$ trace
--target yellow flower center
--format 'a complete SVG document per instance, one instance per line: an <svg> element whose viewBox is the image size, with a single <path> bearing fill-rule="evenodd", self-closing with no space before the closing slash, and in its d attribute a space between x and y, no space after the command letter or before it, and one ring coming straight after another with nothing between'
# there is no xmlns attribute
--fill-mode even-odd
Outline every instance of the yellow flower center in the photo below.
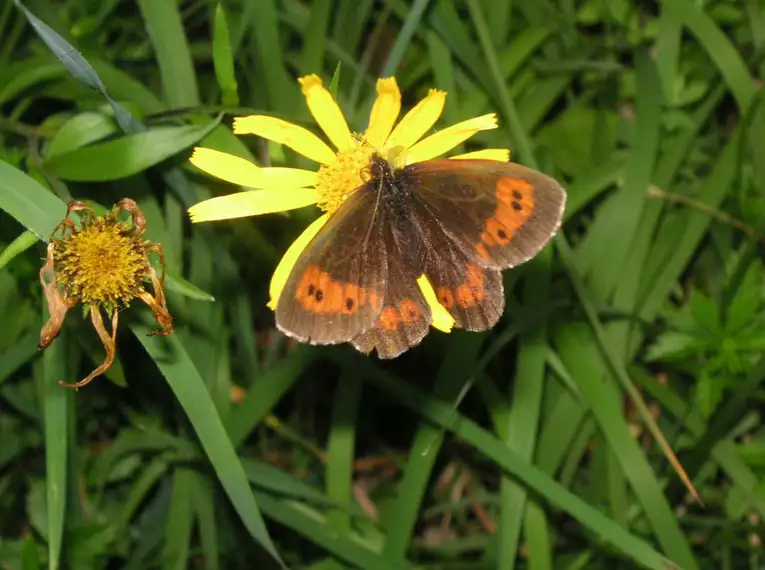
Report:
<svg viewBox="0 0 765 570"><path fill-rule="evenodd" d="M110 216L96 218L91 224L85 225L57 243L54 252L54 260L57 278L66 290L70 298L77 299L86 304L118 306L127 304L140 293L143 281L147 278L149 271L143 239L133 234L127 225Z"/></svg>
<svg viewBox="0 0 765 570"><path fill-rule="evenodd" d="M321 166L317 174L315 185L318 196L317 205L326 212L331 213L337 209L346 197L365 182L362 175L369 163L374 150L370 145L361 143L357 145L338 152L333 162Z"/></svg>

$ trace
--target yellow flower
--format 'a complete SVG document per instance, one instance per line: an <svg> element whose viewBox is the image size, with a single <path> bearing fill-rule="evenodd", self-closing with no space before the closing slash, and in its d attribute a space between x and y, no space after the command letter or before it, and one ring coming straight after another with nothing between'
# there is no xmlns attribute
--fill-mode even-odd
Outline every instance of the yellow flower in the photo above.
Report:
<svg viewBox="0 0 765 570"><path fill-rule="evenodd" d="M150 243L142 237L145 230L145 217L134 200L125 198L105 215L96 217L90 207L80 201L73 201L68 204L66 217L54 230L47 248L46 262L39 273L51 317L41 331L39 348L44 349L55 340L63 324L67 311L81 302L87 307L94 327L105 348L106 356L104 362L83 380L72 384L60 382L62 386L80 388L110 368L115 356L119 310L137 298L148 304L162 330L151 334L169 335L172 331L172 318L166 307L163 286L165 275L162 245ZM158 254L162 268L162 275L158 276L148 259L149 252ZM111 318L111 333L106 331L101 313L104 309ZM79 228L69 218L70 212L83 212ZM123 210L131 215L132 226L119 220L118 215ZM145 289L147 281L152 284L154 295ZM61 229L61 238L54 238Z"/></svg>
<svg viewBox="0 0 765 570"><path fill-rule="evenodd" d="M441 156L479 132L497 127L496 115L491 113L461 122L423 138L440 118L447 93L434 89L396 123L401 109L401 94L394 78L378 79L377 96L372 108L367 129L361 136L352 133L341 110L318 76L310 75L298 79L310 112L336 150L305 128L273 117L258 115L235 118L234 134L253 134L284 145L318 163L318 171L289 168L260 167L242 158L208 148L196 147L190 160L198 168L220 179L253 189L200 202L188 209L192 222L228 219L290 210L316 204L325 212L300 235L285 253L271 279L269 308L274 309L292 268L304 249L347 196L363 184L363 173L373 153L378 153L396 168ZM423 275L417 280L431 309L433 326L447 332L451 330L455 319L439 304L427 278ZM505 149L487 149L451 157L452 159L476 158L509 161L509 151Z"/></svg>

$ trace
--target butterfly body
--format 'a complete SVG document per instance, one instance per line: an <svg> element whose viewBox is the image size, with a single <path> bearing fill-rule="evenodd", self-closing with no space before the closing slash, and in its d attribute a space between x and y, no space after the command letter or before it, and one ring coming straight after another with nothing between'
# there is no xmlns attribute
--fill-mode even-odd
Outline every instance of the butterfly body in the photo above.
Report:
<svg viewBox="0 0 765 570"><path fill-rule="evenodd" d="M316 344L350 343L366 354L376 349L380 358L392 358L422 341L432 322L431 310L417 281L423 274L431 284L439 303L449 311L458 327L476 331L487 330L496 324L504 309L504 295L500 270L513 267L533 257L559 229L565 202L565 191L556 181L540 173L512 163L483 160L431 160L397 169L377 154L372 156L365 176L368 181L350 195L303 251L290 275L276 307L276 324L283 332L299 340Z"/></svg>

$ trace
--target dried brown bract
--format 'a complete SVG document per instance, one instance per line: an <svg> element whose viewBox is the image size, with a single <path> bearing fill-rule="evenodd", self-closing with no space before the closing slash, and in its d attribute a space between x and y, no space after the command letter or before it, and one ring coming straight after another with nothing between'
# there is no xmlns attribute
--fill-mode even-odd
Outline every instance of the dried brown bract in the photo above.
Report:
<svg viewBox="0 0 765 570"><path fill-rule="evenodd" d="M125 197L108 214L96 216L91 208L82 202L74 200L68 204L66 217L53 231L47 250L46 263L39 273L51 317L41 330L39 348L43 349L50 345L59 333L68 310L81 303L87 307L93 325L104 346L106 354L104 362L86 377L75 383L59 382L63 386L77 388L84 386L110 368L115 356L119 311L127 306L137 297L150 307L161 330L150 333L165 336L172 332L172 318L167 309L164 291L165 265L162 246L143 239L147 220L134 200ZM159 277L149 261L150 252L158 256L162 270ZM80 212L81 223L78 227L68 216L73 212ZM107 331L102 316L103 310L111 320L111 332ZM122 210L130 215L131 222L120 221L118 217ZM150 282L153 293L146 289Z"/></svg>

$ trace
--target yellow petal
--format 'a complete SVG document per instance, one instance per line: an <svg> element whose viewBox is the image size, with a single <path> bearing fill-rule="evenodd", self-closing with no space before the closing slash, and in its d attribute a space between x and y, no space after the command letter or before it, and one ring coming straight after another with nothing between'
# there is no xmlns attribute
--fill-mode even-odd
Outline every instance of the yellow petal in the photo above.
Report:
<svg viewBox="0 0 765 570"><path fill-rule="evenodd" d="M428 278L423 274L418 278L417 282L431 311L432 317L431 326L445 332L451 332L455 322L455 320L449 312L439 303L435 292Z"/></svg>
<svg viewBox="0 0 765 570"><path fill-rule="evenodd" d="M475 151L449 157L451 159L459 160L460 159L476 159L491 160L501 162L508 162L510 159L510 150L506 149L482 149L484 150Z"/></svg>
<svg viewBox="0 0 765 570"><path fill-rule="evenodd" d="M190 159L191 163L201 170L211 175L233 184L254 188L264 188L282 185L286 187L306 187L314 185L316 178L316 172L300 169L273 167L262 168L243 158L216 150L202 147L196 147Z"/></svg>
<svg viewBox="0 0 765 570"><path fill-rule="evenodd" d="M365 134L365 141L376 149L381 149L385 143L399 114L401 106L401 95L395 77L378 79L376 90L377 90L377 97L371 110L369 124Z"/></svg>
<svg viewBox="0 0 765 570"><path fill-rule="evenodd" d="M295 241L290 246L280 261L271 278L269 289L269 293L270 299L267 306L275 311L277 305L278 299L295 264L300 255L308 244L319 231L326 223L331 214L324 214L307 227Z"/></svg>
<svg viewBox="0 0 765 570"><path fill-rule="evenodd" d="M188 209L192 223L206 221L228 219L285 211L308 206L317 202L317 191L312 188L272 188L268 189L248 191L212 198L201 202Z"/></svg>
<svg viewBox="0 0 765 570"><path fill-rule="evenodd" d="M234 118L233 128L234 134L253 134L287 146L299 153L321 164L325 164L334 160L335 154L331 148L318 137L307 129L286 121L273 117L261 115Z"/></svg>
<svg viewBox="0 0 765 570"><path fill-rule="evenodd" d="M437 90L430 90L429 94L407 113L396 126L385 144L386 148L398 146L410 147L431 129L442 113L445 102L446 92Z"/></svg>
<svg viewBox="0 0 765 570"><path fill-rule="evenodd" d="M464 121L443 129L424 139L410 148L407 154L407 164L429 160L445 153L474 135L478 131L497 128L497 121L496 114L492 113Z"/></svg>
<svg viewBox="0 0 765 570"><path fill-rule="evenodd" d="M341 151L353 147L355 143L344 116L341 110L332 96L324 86L320 78L314 74L298 78L311 114L333 144Z"/></svg>

